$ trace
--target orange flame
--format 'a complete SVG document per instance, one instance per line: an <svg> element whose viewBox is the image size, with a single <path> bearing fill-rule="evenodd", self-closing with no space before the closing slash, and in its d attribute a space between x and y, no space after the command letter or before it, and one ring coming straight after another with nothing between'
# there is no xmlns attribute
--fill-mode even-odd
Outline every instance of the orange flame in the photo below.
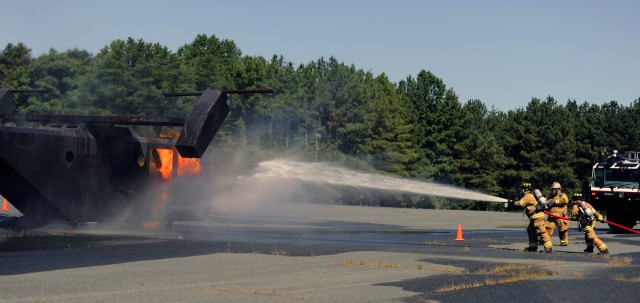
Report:
<svg viewBox="0 0 640 303"><path fill-rule="evenodd" d="M173 168L174 151L170 149L161 149L157 149L159 158L161 165L156 168L157 172L161 174L163 179L168 181L172 180ZM177 173L178 176L190 176L200 174L202 171L201 164L197 158L183 158L178 153L177 158L178 158Z"/></svg>
<svg viewBox="0 0 640 303"><path fill-rule="evenodd" d="M157 151L161 166L156 167L156 171L161 174L163 179L168 181L172 179L173 163L173 150L169 149L157 149Z"/></svg>
<svg viewBox="0 0 640 303"><path fill-rule="evenodd" d="M201 173L202 169L198 158L182 158L179 154L178 156L178 176L188 176L197 175Z"/></svg>
<svg viewBox="0 0 640 303"><path fill-rule="evenodd" d="M190 176L200 174L202 174L202 169L198 158L182 158L178 153L174 154L175 150L166 148L157 148L151 152L153 154L156 172L160 174L164 181L171 182L174 172L174 156L177 161L176 170L177 168L177 176ZM161 185L161 188L156 198L155 205L155 210L161 210L169 198L169 187L167 183ZM150 229L157 229L160 225L160 221L145 222L145 228ZM172 137L167 135L161 134L160 137L167 138ZM172 133L173 137L180 135L177 133Z"/></svg>

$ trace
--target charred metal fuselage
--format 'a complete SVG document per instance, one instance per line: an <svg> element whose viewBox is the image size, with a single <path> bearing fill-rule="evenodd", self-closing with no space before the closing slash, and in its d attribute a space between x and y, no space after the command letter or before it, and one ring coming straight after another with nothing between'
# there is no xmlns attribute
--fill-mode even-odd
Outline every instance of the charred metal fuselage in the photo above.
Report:
<svg viewBox="0 0 640 303"><path fill-rule="evenodd" d="M90 221L102 221L126 215L126 220L141 218L160 220L200 218L209 214L210 185L202 174L195 176L178 176L178 157L200 159L229 112L227 102L227 92L270 92L269 90L255 91L229 91L208 89L201 93L190 115L186 118L153 118L141 116L107 116L15 115L11 90L0 89L0 194L25 216L0 222L0 227L11 228L28 228L41 226L59 220L75 224ZM131 129L131 125L170 126L183 128L178 138L140 137ZM175 161L171 161L173 176L171 182L162 179L157 171L163 164L158 155L158 150L172 150Z"/></svg>

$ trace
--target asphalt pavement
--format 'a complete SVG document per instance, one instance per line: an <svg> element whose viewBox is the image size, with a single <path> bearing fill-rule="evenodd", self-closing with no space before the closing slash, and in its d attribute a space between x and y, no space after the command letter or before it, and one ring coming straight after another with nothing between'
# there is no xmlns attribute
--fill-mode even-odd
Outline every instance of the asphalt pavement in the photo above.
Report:
<svg viewBox="0 0 640 303"><path fill-rule="evenodd" d="M640 236L633 234L613 234L601 223L595 231L610 248L611 255L585 254L583 234L572 225L569 246L560 248L557 234L552 237L555 246L553 254L522 252L527 243L526 231L527 219L520 213L407 209L292 203L272 203L258 206L218 208L207 220L195 222L175 222L170 229L123 230L100 224L86 224L71 232L62 225L54 225L26 233L0 232L0 302L362 302L551 302L637 302L640 291Z"/></svg>

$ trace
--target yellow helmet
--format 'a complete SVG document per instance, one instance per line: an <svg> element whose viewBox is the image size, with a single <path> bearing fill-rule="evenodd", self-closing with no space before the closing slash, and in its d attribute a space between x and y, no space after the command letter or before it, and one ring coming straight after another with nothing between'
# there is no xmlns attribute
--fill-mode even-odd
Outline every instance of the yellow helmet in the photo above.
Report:
<svg viewBox="0 0 640 303"><path fill-rule="evenodd" d="M561 185L559 185L561 184L557 182L553 182L551 188L554 189L562 189Z"/></svg>

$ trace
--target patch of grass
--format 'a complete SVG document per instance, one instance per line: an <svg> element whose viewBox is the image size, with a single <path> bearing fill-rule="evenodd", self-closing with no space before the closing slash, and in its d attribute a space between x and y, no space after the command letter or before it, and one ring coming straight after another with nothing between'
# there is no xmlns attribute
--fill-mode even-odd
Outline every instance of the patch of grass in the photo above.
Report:
<svg viewBox="0 0 640 303"><path fill-rule="evenodd" d="M628 278L621 274L619 274L614 277L614 281L625 282L640 283L640 277Z"/></svg>
<svg viewBox="0 0 640 303"><path fill-rule="evenodd" d="M435 292L447 292L480 287L491 286L501 284L512 283L522 281L526 281L539 278L557 275L557 273L548 270L542 269L544 270L528 270L526 271L520 270L516 272L511 272L508 276L497 279L487 279L481 282L475 282L463 284L452 285L436 289Z"/></svg>
<svg viewBox="0 0 640 303"><path fill-rule="evenodd" d="M352 259L348 259L346 260L341 261L343 262L339 262L342 264L351 265L355 265L354 261Z"/></svg>
<svg viewBox="0 0 640 303"><path fill-rule="evenodd" d="M405 267L400 265L387 262L376 262L372 263L364 260L355 261L351 259L350 259L340 262L343 264L349 265L368 266L374 267L393 268L407 268Z"/></svg>
<svg viewBox="0 0 640 303"><path fill-rule="evenodd" d="M488 278L484 281L452 285L436 289L435 292L446 292L479 287L491 286L501 284L511 283L528 280L551 276L560 275L560 273L551 271L546 269L539 269L539 267L561 264L563 262L543 262L545 263L505 264L499 265L489 268L485 268L478 270L478 273L483 274L501 275L503 277Z"/></svg>
<svg viewBox="0 0 640 303"><path fill-rule="evenodd" d="M375 266L387 268L406 268L403 266L391 263L383 262L378 262Z"/></svg>
<svg viewBox="0 0 640 303"><path fill-rule="evenodd" d="M446 273L467 273L467 270L462 270L454 268L449 268L433 267L429 267L431 268L427 268L431 271Z"/></svg>
<svg viewBox="0 0 640 303"><path fill-rule="evenodd" d="M274 249L274 252L273 250L272 255L281 256L289 256L289 254L283 250L278 249Z"/></svg>
<svg viewBox="0 0 640 303"><path fill-rule="evenodd" d="M449 273L465 273L467 270L460 270L455 268L441 267L431 267L424 264L419 264L416 266L405 266L397 264L386 262L369 262L364 260L360 260L356 261L352 259L343 260L340 264L349 265L362 266L377 267L386 268L407 269L428 270L436 272ZM335 261L329 259L329 265L334 265Z"/></svg>
<svg viewBox="0 0 640 303"><path fill-rule="evenodd" d="M497 266L490 268L485 268L478 270L479 273L490 274L502 274L511 272L516 270L520 270L534 268L562 264L559 262L545 262L540 264L532 263L508 264L497 265Z"/></svg>
<svg viewBox="0 0 640 303"><path fill-rule="evenodd" d="M486 286L484 282L473 282L475 283L460 284L443 287L436 289L435 292L447 292L461 290L480 287Z"/></svg>
<svg viewBox="0 0 640 303"><path fill-rule="evenodd" d="M633 259L631 257L627 257L621 258L616 256L612 260L607 263L608 266L620 266L629 265L633 263Z"/></svg>

